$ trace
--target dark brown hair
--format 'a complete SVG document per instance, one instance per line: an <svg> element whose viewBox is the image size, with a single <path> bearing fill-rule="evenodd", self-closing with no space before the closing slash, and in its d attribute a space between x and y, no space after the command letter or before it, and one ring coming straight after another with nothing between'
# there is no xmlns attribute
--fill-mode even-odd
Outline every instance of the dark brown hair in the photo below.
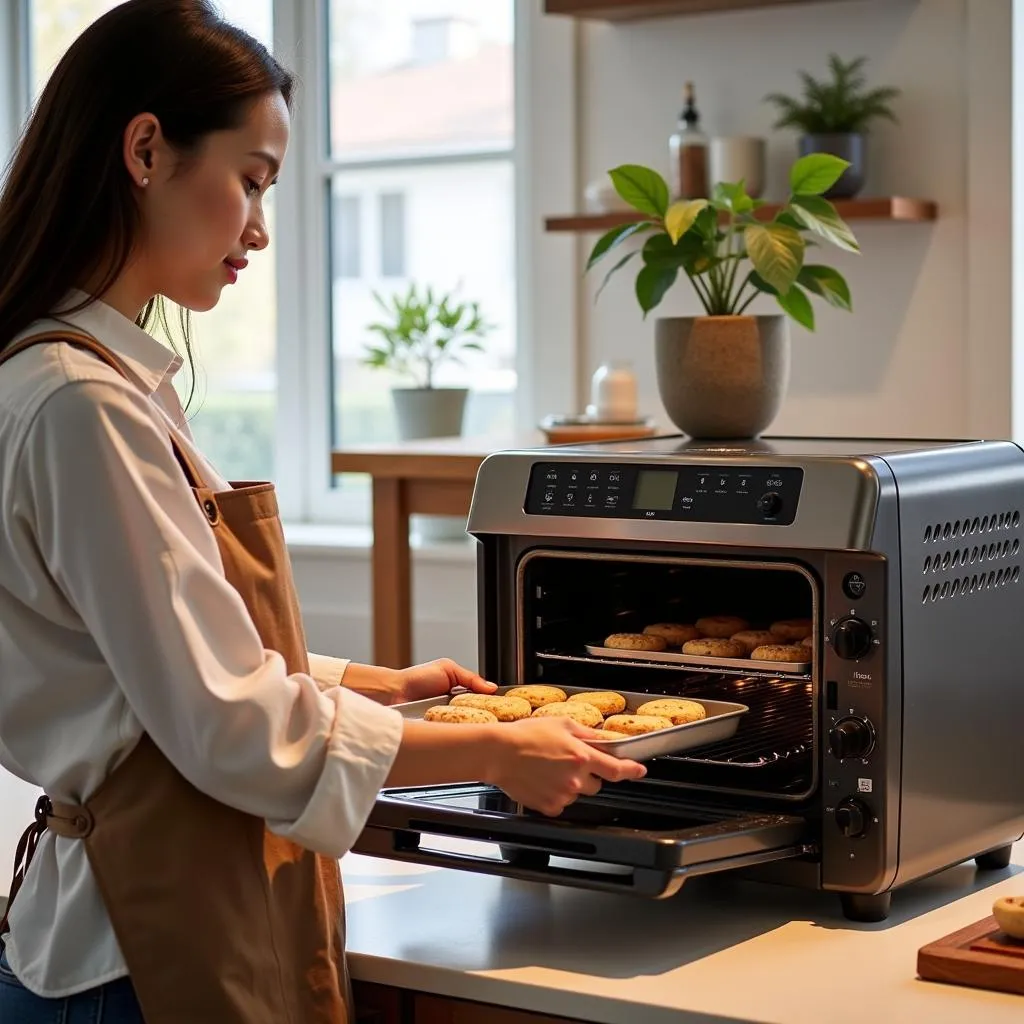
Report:
<svg viewBox="0 0 1024 1024"><path fill-rule="evenodd" d="M97 295L113 285L130 258L140 225L140 211L122 153L123 132L133 117L146 111L155 115L169 144L183 157L195 152L208 133L241 127L252 104L267 93L279 92L290 106L293 78L255 38L221 18L209 0L127 0L89 26L60 60L31 115L2 181L0 210L0 350L31 323L55 311L70 290L98 277ZM166 318L159 297L148 304L136 322L144 328ZM182 310L182 327L189 350L187 314ZM84 308L86 302L62 312Z"/></svg>

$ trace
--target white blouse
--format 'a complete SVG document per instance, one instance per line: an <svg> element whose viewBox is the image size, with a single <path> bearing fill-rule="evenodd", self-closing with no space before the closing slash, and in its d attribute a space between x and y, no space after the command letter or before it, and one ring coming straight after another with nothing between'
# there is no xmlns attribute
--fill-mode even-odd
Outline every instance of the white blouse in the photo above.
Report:
<svg viewBox="0 0 1024 1024"><path fill-rule="evenodd" d="M61 319L104 343L127 367L130 382L87 351L62 343L34 346L0 366L0 766L62 801L84 801L131 751L144 731L194 786L226 804L265 818L271 830L320 852L340 858L358 837L402 739L400 714L339 685L346 662L316 658L312 676L288 673L280 655L265 649L238 594L226 581L215 539L171 451L172 431L214 490L228 486L195 448L171 380L182 361L113 308L98 302ZM45 833L12 911L7 953L12 969L29 989L48 998L71 995L128 973L81 842ZM24 335L62 326L47 320L33 325Z"/></svg>

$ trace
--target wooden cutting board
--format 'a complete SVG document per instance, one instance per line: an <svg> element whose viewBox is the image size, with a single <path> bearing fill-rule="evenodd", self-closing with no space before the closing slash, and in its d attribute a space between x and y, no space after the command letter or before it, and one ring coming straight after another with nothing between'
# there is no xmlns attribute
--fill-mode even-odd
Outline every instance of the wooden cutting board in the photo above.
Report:
<svg viewBox="0 0 1024 1024"><path fill-rule="evenodd" d="M920 977L927 980L994 990L1024 995L1024 941L1012 939L1001 931L994 917L989 917L923 947L919 950L917 968Z"/></svg>

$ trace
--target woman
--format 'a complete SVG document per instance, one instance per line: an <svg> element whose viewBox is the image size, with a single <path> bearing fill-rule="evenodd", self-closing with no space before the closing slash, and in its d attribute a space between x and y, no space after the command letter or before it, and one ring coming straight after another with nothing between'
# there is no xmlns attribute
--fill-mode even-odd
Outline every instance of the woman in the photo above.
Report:
<svg viewBox="0 0 1024 1024"><path fill-rule="evenodd" d="M285 161L292 79L253 38L218 19L206 0L130 0L96 22L69 50L54 73L15 154L0 206L0 764L46 792L25 842L32 863L11 893L10 928L0 966L0 1020L168 1024L317 1024L350 1020L337 860L358 836L380 786L483 779L548 815L607 780L641 777L642 766L615 760L585 742L593 733L567 720L533 720L506 726L460 726L404 721L388 704L447 692L455 684L487 692L493 685L447 660L399 671L307 656L271 485L230 487L194 446L170 380L181 361L145 332L163 295L188 310L208 310L268 239L261 202Z"/></svg>

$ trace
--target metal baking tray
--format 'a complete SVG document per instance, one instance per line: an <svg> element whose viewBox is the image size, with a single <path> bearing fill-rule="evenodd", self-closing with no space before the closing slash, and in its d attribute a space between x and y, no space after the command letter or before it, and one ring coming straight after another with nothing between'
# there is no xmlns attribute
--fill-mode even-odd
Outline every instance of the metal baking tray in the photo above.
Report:
<svg viewBox="0 0 1024 1024"><path fill-rule="evenodd" d="M761 670L780 676L807 674L811 668L810 662L784 662L757 660L749 658L725 658L693 655L663 651L657 652L611 648L595 645L585 645L586 652L594 657L609 658L633 661L647 661L706 669L724 668L737 669L742 671Z"/></svg>
<svg viewBox="0 0 1024 1024"><path fill-rule="evenodd" d="M740 717L749 710L748 706L740 703L702 699L698 697L636 692L614 689L626 699L625 713L632 713L643 703L661 698L691 700L704 706L707 715L705 719L637 736L625 736L621 739L594 740L593 744L617 757L641 761L669 754L674 754L715 743L731 738L737 731ZM450 695L394 705L406 719L420 719L429 707L448 704ZM606 687L579 687L558 685L567 695L611 689ZM501 685L495 692L500 696L514 687Z"/></svg>

